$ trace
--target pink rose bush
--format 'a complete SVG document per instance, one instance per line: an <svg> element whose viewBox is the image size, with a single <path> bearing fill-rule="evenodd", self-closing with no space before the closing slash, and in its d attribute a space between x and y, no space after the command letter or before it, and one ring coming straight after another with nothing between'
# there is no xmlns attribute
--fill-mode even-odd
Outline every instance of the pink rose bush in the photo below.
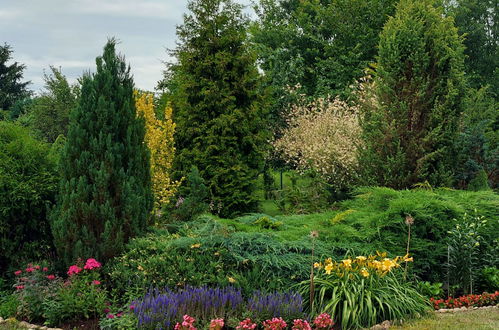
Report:
<svg viewBox="0 0 499 330"><path fill-rule="evenodd" d="M211 320L209 327L209 330L221 330L223 328L224 324L224 320L222 318L218 318L218 319Z"/></svg>
<svg viewBox="0 0 499 330"><path fill-rule="evenodd" d="M315 318L314 322L313 322L316 327L316 329L327 329L331 328L334 324L334 323L330 315L326 313L322 313Z"/></svg>
<svg viewBox="0 0 499 330"><path fill-rule="evenodd" d="M184 315L183 318L183 322L181 323L176 323L175 327L173 328L176 330L198 330L196 329L198 328L194 327L195 319L192 317L188 315Z"/></svg>
<svg viewBox="0 0 499 330"><path fill-rule="evenodd" d="M286 328L287 326L286 322L281 318L280 317L278 318L272 318L271 320L267 320L263 322L263 326L265 330L282 330Z"/></svg>
<svg viewBox="0 0 499 330"><path fill-rule="evenodd" d="M300 319L295 319L293 322L292 330L313 330L308 322L308 321Z"/></svg>

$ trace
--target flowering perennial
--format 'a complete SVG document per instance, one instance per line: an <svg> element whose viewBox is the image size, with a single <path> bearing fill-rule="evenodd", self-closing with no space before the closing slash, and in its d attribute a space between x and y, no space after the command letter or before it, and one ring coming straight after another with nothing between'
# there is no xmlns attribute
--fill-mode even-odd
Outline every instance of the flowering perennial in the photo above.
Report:
<svg viewBox="0 0 499 330"><path fill-rule="evenodd" d="M319 262L314 263L314 268L324 269L325 274L329 275L333 272L340 277L342 277L348 273L357 273L364 277L368 277L375 273L381 276L383 276L390 272L392 269L400 267L401 262L412 262L413 258L407 255L403 257L398 256L392 259L386 257L386 253L379 253L378 251L376 255L371 255L367 257L363 256L358 256L353 259L349 258L345 259L340 262L334 262L331 258L327 258L324 262L325 263Z"/></svg>
<svg viewBox="0 0 499 330"><path fill-rule="evenodd" d="M473 294L459 297L457 298L450 297L446 299L439 299L431 298L430 300L435 310L442 309L446 309L466 307L479 307L486 306L495 305L499 303L499 291L495 291L497 292L491 294L487 293L484 293L480 295Z"/></svg>

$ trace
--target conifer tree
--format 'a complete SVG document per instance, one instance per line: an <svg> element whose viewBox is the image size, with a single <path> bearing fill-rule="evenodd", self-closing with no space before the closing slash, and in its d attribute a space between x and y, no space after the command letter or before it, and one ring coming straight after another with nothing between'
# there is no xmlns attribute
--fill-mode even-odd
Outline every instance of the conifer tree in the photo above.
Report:
<svg viewBox="0 0 499 330"><path fill-rule="evenodd" d="M168 87L173 96L174 120L177 126L176 135L176 144L177 154L174 162L178 178L186 175L192 166L196 166L210 191L211 201L214 205L221 205L220 215L229 216L254 210L257 204L254 192L256 180L262 164L262 145L265 140L262 116L262 97L257 90L260 79L255 62L255 55L249 50L246 40L246 29L247 21L241 12L241 7L229 0L196 0L190 2L188 6L191 14L184 16L184 24L178 28L177 33L180 40L178 47L173 53L179 62L170 67Z"/></svg>
<svg viewBox="0 0 499 330"><path fill-rule="evenodd" d="M92 257L105 260L115 256L129 239L145 230L152 205L148 150L144 142L145 129L143 119L137 118L133 93L134 85L129 68L122 57L115 53L116 41L112 39L105 45L103 55L96 58L97 70L95 74L85 74L82 80L81 95L77 106L71 115L67 141L60 164L62 175L58 205L53 215L52 226L56 248L66 263L74 262L76 258L85 258Z"/></svg>
<svg viewBox="0 0 499 330"><path fill-rule="evenodd" d="M434 0L402 0L398 5L395 16L388 21L380 35L379 52L373 86L374 90L375 106L365 109L363 116L363 127L365 146L361 153L361 161L370 184L385 185L396 188L407 188L419 182L427 181L433 185L450 185L452 178L451 168L452 160L451 147L458 131L458 127L463 108L464 84L464 60L462 39L458 35L453 19L444 17L442 7L437 6Z"/></svg>

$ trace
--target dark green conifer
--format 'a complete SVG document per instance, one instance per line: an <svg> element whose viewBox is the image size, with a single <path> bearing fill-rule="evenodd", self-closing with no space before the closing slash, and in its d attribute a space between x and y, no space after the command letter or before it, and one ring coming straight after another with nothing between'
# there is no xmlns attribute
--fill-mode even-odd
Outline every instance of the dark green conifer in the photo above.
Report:
<svg viewBox="0 0 499 330"><path fill-rule="evenodd" d="M262 164L262 145L265 141L262 116L262 97L257 90L260 79L255 61L257 57L249 50L246 40L246 29L247 21L241 12L241 7L229 0L196 0L189 3L188 8L192 12L184 17L184 24L178 28L179 45L174 53L179 63L170 67L168 86L173 95L174 117L177 126L175 140L177 150L175 162L175 167L179 176L186 176L193 165L197 167L209 190L212 204L221 205L220 215L229 216L255 210L257 200L254 194L256 180Z"/></svg>
<svg viewBox="0 0 499 330"><path fill-rule="evenodd" d="M103 56L96 58L97 70L96 74L86 74L82 80L81 96L77 106L71 115L67 141L61 160L61 169L62 175L58 205L53 215L52 226L56 246L60 255L66 263L74 262L76 258L94 257L104 261L119 253L128 239L145 230L152 205L148 152L144 140L145 129L143 121L137 118L133 96L134 83L129 68L122 57L115 53L116 40L109 40L104 49Z"/></svg>
<svg viewBox="0 0 499 330"><path fill-rule="evenodd" d="M444 17L442 8L437 5L435 0L402 0L398 5L395 16L389 19L380 36L379 51L374 82L374 93L378 105L364 110L363 123L365 145L361 153L361 160L368 183L398 188L407 188L419 182L429 181L431 185L450 185L452 181L452 165L453 161L452 146L458 131L460 119L463 111L464 83L464 48L452 18Z"/></svg>

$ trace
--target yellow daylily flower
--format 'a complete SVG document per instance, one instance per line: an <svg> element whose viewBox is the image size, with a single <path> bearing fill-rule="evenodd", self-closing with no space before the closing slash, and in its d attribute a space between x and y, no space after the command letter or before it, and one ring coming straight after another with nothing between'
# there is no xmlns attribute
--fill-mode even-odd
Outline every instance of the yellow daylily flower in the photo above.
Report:
<svg viewBox="0 0 499 330"><path fill-rule="evenodd" d="M191 245L191 249L196 248L198 248L202 245L200 243L196 243L196 244Z"/></svg>
<svg viewBox="0 0 499 330"><path fill-rule="evenodd" d="M328 264L324 267L326 274L329 274L327 275L331 274L331 272L333 269L333 265L330 263Z"/></svg>
<svg viewBox="0 0 499 330"><path fill-rule="evenodd" d="M342 262L344 266L344 267L348 268L351 267L352 260L350 259L345 259L343 260L342 261Z"/></svg>
<svg viewBox="0 0 499 330"><path fill-rule="evenodd" d="M364 277L369 277L370 274L369 273L365 268L362 268L360 272L360 274Z"/></svg>
<svg viewBox="0 0 499 330"><path fill-rule="evenodd" d="M356 259L360 261L365 261L367 258L364 256L357 256Z"/></svg>

